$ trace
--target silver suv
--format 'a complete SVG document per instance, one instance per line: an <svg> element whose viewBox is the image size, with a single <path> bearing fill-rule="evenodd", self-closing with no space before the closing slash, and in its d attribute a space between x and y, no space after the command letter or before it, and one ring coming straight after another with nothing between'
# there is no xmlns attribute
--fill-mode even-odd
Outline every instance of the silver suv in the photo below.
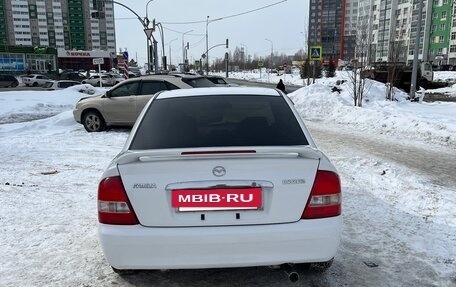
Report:
<svg viewBox="0 0 456 287"><path fill-rule="evenodd" d="M100 96L85 98L81 99L77 104L73 112L74 118L77 122L83 124L85 128L88 132L97 132L105 130L107 126L133 126L138 116L143 108L156 92L166 90L183 89L203 87L214 87L214 84L202 76L180 75L156 75L130 79L122 82L115 86L104 94Z"/></svg>

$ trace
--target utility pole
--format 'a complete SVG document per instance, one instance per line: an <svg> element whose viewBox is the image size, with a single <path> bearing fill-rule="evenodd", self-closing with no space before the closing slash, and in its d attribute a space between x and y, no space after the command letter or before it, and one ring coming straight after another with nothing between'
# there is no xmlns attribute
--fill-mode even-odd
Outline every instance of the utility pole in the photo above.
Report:
<svg viewBox="0 0 456 287"><path fill-rule="evenodd" d="M422 13L423 9L423 1L419 0L417 23L417 28L415 40L414 53L412 76L410 89L410 93L409 95L411 99L415 99L416 86L417 84L418 66L419 49L421 38L420 36L421 30Z"/></svg>
<svg viewBox="0 0 456 287"><path fill-rule="evenodd" d="M268 75L268 83L270 80L270 73L273 68L273 44L272 40L266 38L265 40L271 43L271 54L270 67Z"/></svg>
<svg viewBox="0 0 456 287"><path fill-rule="evenodd" d="M190 30L183 33L182 34L182 62L185 70L188 64L187 57L186 49L184 40L184 36L189 33L194 31L192 30Z"/></svg>
<svg viewBox="0 0 456 287"><path fill-rule="evenodd" d="M207 16L206 23L206 54L205 52L206 58L206 75L208 75L209 71L209 59L208 54L209 50L208 43L208 30L209 20L209 16Z"/></svg>

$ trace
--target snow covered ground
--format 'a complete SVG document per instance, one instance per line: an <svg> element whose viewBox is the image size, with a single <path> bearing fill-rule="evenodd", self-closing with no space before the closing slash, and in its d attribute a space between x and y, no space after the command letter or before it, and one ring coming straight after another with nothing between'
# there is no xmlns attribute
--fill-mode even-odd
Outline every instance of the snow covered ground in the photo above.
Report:
<svg viewBox="0 0 456 287"><path fill-rule="evenodd" d="M280 286L289 282L278 282L277 276L257 274L246 279L241 274L250 274L250 268L239 273L229 270L210 274L198 273L200 278L182 273L147 274L123 279L112 272L103 257L96 233L97 216L96 207L97 184L103 170L122 147L130 131L122 129L99 133L87 133L82 126L74 121L71 111L78 99L89 95L80 92L88 87L76 86L62 91L40 92L0 92L0 137L1 161L0 178L1 232L0 241L0 286L150 286L151 279L158 286L239 285ZM308 276L312 286L456 286L456 186L437 185L406 167L388 159L367 154L355 146L347 147L343 142L319 136L317 143L327 153L340 172L344 189L344 227L341 249L328 273ZM406 96L397 90L395 102L384 101L384 85L372 81L362 108L353 107L348 84L341 84L342 93L332 93L329 86L335 84L335 79L321 79L314 85L304 87L289 95L311 130L335 133L342 131L366 138L399 142L421 149L439 150L443 154L454 154L456 147L456 103L412 103L405 100ZM286 75L285 82L299 84L300 79ZM259 78L259 74L251 73L243 75L250 79ZM271 78L270 82L278 82L278 78Z"/></svg>

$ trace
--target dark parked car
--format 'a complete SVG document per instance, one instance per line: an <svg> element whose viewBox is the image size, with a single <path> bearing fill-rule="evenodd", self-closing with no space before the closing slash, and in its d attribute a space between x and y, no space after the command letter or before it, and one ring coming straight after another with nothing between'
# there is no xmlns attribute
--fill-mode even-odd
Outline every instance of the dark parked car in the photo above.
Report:
<svg viewBox="0 0 456 287"><path fill-rule="evenodd" d="M228 82L227 81L224 77L213 75L209 75L205 77L212 82L217 86L222 87L224 87L239 86L235 84L234 85Z"/></svg>
<svg viewBox="0 0 456 287"><path fill-rule="evenodd" d="M13 76L11 75L0 75L0 87L17 87L19 84L18 80Z"/></svg>

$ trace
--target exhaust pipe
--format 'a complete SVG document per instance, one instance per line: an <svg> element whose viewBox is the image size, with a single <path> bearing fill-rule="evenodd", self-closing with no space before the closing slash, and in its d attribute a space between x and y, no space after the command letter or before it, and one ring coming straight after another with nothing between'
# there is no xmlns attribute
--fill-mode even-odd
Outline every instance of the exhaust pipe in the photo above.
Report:
<svg viewBox="0 0 456 287"><path fill-rule="evenodd" d="M287 274L289 280L294 283L295 281L296 283L299 279L299 275L298 272L295 271L294 267L290 264L283 264L282 267L283 271Z"/></svg>

